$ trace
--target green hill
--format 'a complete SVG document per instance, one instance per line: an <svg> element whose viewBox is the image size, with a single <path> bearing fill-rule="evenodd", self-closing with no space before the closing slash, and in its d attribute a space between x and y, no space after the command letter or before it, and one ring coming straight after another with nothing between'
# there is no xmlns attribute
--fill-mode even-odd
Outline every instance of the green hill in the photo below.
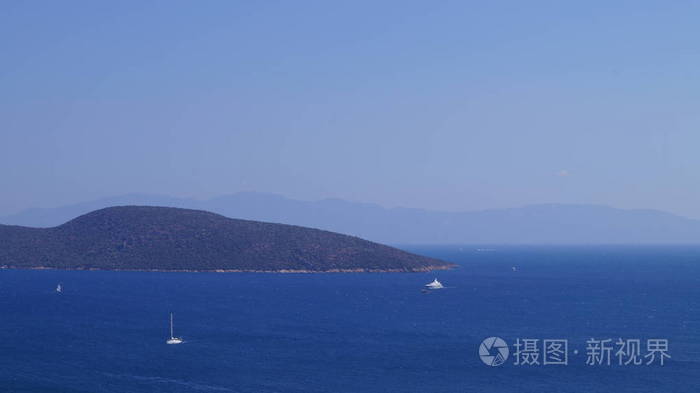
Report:
<svg viewBox="0 0 700 393"><path fill-rule="evenodd" d="M449 268L455 265L442 261L424 257L358 238L331 232L297 226L233 219L204 211L162 207L124 206L97 210L53 228L34 228L0 225L0 266L7 268L47 268L70 269L199 271L261 271L270 272L293 271L323 272L342 271L398 271L407 272Z"/></svg>

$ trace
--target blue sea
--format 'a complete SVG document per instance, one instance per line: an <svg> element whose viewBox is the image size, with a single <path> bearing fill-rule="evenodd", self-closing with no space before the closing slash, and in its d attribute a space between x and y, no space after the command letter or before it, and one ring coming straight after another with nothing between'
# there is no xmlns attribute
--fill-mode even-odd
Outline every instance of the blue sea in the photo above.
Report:
<svg viewBox="0 0 700 393"><path fill-rule="evenodd" d="M700 247L634 247L612 246L568 247L459 246L415 247L402 248L460 264L459 269L429 273L294 274L176 273L25 270L0 270L0 392L53 392L149 392L527 392L697 392L700 385ZM640 339L642 357L649 339L663 339L668 345L665 363L619 366L613 349L611 364L588 364L587 340ZM516 365L515 342L526 339L567 339L567 364L541 364L544 349L539 354L540 365ZM509 358L500 366L486 365L479 356L480 343L487 337L500 337L509 345ZM169 312L175 315L175 334L186 339L183 345L167 345ZM437 277L447 288L424 294L419 289ZM65 291L58 295L53 289L61 282Z"/></svg>

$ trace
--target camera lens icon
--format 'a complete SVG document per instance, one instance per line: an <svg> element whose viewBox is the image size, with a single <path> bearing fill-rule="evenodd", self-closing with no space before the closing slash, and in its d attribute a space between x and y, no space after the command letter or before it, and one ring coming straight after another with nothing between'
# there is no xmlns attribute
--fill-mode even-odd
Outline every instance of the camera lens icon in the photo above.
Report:
<svg viewBox="0 0 700 393"><path fill-rule="evenodd" d="M489 366L500 366L509 358L509 351L507 343L502 339L498 337L490 337L483 340L479 348L479 355L483 363Z"/></svg>

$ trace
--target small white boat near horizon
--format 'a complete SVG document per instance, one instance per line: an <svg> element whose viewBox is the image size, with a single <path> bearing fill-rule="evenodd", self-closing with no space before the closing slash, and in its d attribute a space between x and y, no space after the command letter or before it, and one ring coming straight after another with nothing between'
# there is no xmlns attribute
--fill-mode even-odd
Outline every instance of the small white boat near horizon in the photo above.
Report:
<svg viewBox="0 0 700 393"><path fill-rule="evenodd" d="M173 313L170 313L170 337L167 341L166 339L166 344L179 344L183 343L183 339L178 337L174 337L173 322Z"/></svg>
<svg viewBox="0 0 700 393"><path fill-rule="evenodd" d="M57 293L61 293L63 292L63 288L61 283L59 283L56 288L55 291Z"/></svg>
<svg viewBox="0 0 700 393"><path fill-rule="evenodd" d="M436 277L433 281L425 285L425 288L428 289L432 290L435 289L443 289L444 287L442 283L437 280L437 278Z"/></svg>

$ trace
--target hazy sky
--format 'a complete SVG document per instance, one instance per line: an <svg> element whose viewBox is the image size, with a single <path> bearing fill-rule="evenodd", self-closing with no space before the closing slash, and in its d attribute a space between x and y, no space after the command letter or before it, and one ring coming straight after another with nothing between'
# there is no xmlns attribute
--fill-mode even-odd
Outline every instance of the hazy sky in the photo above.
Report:
<svg viewBox="0 0 700 393"><path fill-rule="evenodd" d="M29 207L58 205L131 192L155 193L202 198L245 190L274 192L301 199L333 197L384 204L447 210L468 210L549 202L602 204L628 208L656 208L700 219L700 2L672 1L548 1L413 2L343 1L4 1L0 5L0 213L6 214Z"/></svg>

